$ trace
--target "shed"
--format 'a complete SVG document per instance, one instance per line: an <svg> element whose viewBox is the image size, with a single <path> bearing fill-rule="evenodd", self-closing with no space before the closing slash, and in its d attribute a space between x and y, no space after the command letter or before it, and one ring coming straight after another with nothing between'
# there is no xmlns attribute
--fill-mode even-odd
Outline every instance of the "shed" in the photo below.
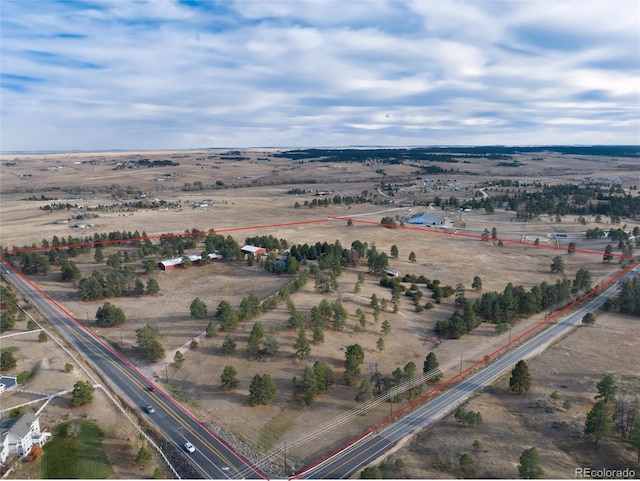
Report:
<svg viewBox="0 0 640 481"><path fill-rule="evenodd" d="M401 273L399 271L391 269L386 269L385 272L388 275L392 277L400 277Z"/></svg>
<svg viewBox="0 0 640 481"><path fill-rule="evenodd" d="M170 259L161 261L157 263L157 268L164 271L176 269L182 266L184 261L182 257L178 257ZM201 255L186 255L194 265L199 265L202 259ZM219 257L216 253L208 254L209 260L215 260Z"/></svg>
<svg viewBox="0 0 640 481"><path fill-rule="evenodd" d="M266 248L249 245L245 245L241 248L241 252L246 255L247 254L251 253L255 256L265 255L267 251Z"/></svg>

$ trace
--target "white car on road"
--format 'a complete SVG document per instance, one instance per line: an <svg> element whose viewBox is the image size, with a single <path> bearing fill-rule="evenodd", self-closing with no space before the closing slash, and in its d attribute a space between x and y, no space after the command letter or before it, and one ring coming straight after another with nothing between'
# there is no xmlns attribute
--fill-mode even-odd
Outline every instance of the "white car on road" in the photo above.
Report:
<svg viewBox="0 0 640 481"><path fill-rule="evenodd" d="M195 447L189 442L188 442L184 444L184 447L187 452L191 453L195 452Z"/></svg>

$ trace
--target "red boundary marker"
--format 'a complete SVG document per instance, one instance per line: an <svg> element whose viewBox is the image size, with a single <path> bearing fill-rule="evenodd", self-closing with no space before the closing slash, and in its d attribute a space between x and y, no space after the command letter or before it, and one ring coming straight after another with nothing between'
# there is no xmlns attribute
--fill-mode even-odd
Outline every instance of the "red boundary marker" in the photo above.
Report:
<svg viewBox="0 0 640 481"><path fill-rule="evenodd" d="M304 469L289 479L295 479L301 474L312 469L337 453L355 443L370 433L383 426L406 411L412 408L443 388L452 383L460 379L470 371L492 358L508 347L575 306L584 300L605 288L635 268L640 264L637 263L612 277L586 294L565 307L549 316L512 340L463 370L458 374L443 382L414 401L403 408L393 413L389 416L355 437L349 440L339 447L319 460Z"/></svg>
<svg viewBox="0 0 640 481"><path fill-rule="evenodd" d="M171 233L126 239L95 241L64 245L6 250L8 254L33 251L43 251L54 249L124 243L138 242L147 240L177 237L187 237L268 228L315 224L336 220L395 229L402 229L486 241L482 236L458 232L451 232L440 229L432 229L423 227L389 224L341 216L328 216L324 219L227 228L185 233ZM567 306L553 314L520 335L433 389L350 440L298 473L290 479L295 479L301 474L313 468L387 423L441 389L459 379L464 375L511 345L612 283L640 264L637 263L617 274ZM151 383L146 377L110 346L94 334L39 288L10 265L4 259L0 260L45 297L123 362L144 379ZM250 463L208 428L163 391L166 398L247 464L258 474L268 479ZM493 238L488 240L518 245L567 251L562 247L507 239ZM576 248L575 252L593 255L603 255L604 252ZM631 256L611 253L610 256L622 259L635 259Z"/></svg>
<svg viewBox="0 0 640 481"><path fill-rule="evenodd" d="M11 269L27 283L72 320L85 331L88 335L92 337L115 356L143 379L151 385L157 385L150 380L126 359L108 344L96 335L61 306L53 299L27 278L20 273L3 259L0 260L4 265ZM165 398L200 426L241 460L257 474L266 480L270 479L267 477L227 443L213 432L198 419L194 417L191 413L178 403L161 388L157 388L165 397Z"/></svg>

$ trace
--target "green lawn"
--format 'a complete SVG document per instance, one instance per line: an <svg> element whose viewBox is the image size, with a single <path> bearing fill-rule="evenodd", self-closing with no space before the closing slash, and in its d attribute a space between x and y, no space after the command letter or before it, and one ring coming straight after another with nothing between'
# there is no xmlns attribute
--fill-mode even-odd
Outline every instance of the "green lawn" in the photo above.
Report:
<svg viewBox="0 0 640 481"><path fill-rule="evenodd" d="M113 471L107 459L102 443L103 434L97 425L92 421L80 420L75 420L58 425L55 433L50 441L43 446L44 455L41 462L42 477L46 479L104 479L112 475Z"/></svg>

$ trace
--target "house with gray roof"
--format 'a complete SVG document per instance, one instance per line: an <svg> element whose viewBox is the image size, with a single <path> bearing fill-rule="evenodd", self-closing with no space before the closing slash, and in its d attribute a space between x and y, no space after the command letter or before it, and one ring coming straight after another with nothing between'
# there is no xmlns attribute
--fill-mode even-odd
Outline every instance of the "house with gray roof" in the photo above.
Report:
<svg viewBox="0 0 640 481"><path fill-rule="evenodd" d="M18 417L6 420L0 423L0 462L4 464L11 453L21 457L26 457L31 451L34 445L38 444L41 448L52 434L41 431L38 417L31 413L25 413Z"/></svg>

